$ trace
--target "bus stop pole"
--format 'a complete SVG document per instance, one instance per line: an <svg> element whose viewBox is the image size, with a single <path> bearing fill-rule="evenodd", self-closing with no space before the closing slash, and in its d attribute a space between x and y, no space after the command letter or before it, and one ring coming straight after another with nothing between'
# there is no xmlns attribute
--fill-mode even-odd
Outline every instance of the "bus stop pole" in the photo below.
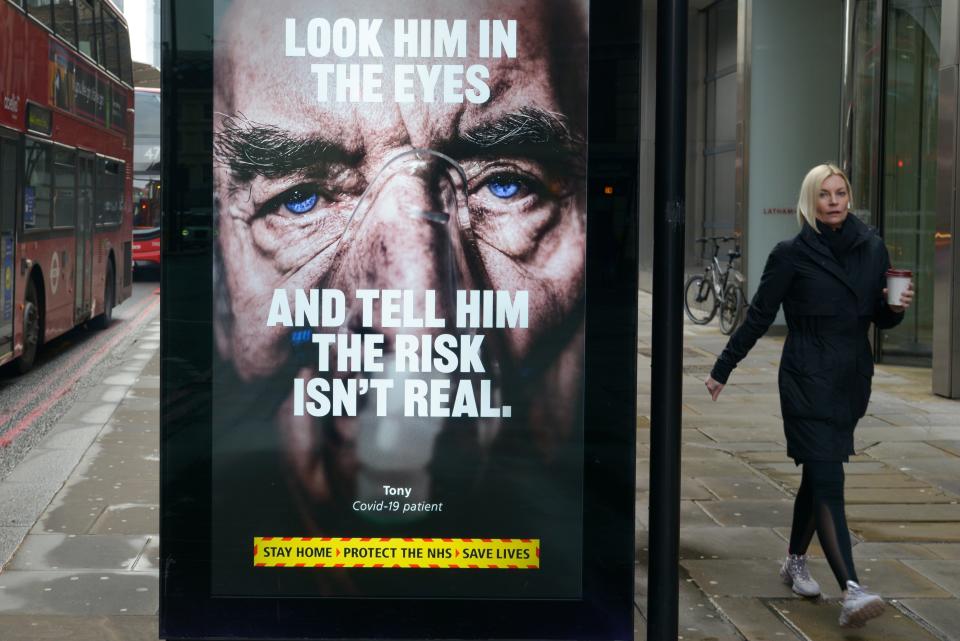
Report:
<svg viewBox="0 0 960 641"><path fill-rule="evenodd" d="M682 303L684 268L687 40L687 0L660 0L657 4L657 41L653 288L649 540L647 637L649 641L676 641L678 632L679 555L683 314Z"/></svg>

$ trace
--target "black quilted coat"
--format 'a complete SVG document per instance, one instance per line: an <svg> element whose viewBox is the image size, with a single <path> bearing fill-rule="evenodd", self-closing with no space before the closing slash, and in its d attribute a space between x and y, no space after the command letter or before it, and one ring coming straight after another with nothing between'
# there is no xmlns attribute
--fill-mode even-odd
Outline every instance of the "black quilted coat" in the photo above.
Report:
<svg viewBox="0 0 960 641"><path fill-rule="evenodd" d="M868 333L871 322L882 328L890 328L902 321L903 315L890 309L882 295L889 258L885 245L874 229L850 215L857 236L845 255L846 270L813 228L806 224L796 237L779 243L770 254L757 291L751 303L744 323L732 336L716 363L711 374L715 380L725 384L730 373L770 326L782 303L788 328L778 376L781 407L789 455L798 463L810 460L846 461L853 452L853 432L857 422L865 413L871 393L871 381L874 369Z"/></svg>

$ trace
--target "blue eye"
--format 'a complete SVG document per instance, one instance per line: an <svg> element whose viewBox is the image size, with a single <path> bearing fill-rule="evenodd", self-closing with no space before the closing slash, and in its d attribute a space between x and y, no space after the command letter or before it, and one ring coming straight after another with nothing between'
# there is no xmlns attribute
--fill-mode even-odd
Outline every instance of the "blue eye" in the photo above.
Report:
<svg viewBox="0 0 960 641"><path fill-rule="evenodd" d="M308 193L303 193L299 191L292 191L283 206L292 213L297 214L301 214L306 213L313 209L317 202L318 197L316 192Z"/></svg>
<svg viewBox="0 0 960 641"><path fill-rule="evenodd" d="M515 196L520 190L522 186L521 181L507 177L498 177L493 179L488 183L488 188L491 193L498 198L505 199Z"/></svg>

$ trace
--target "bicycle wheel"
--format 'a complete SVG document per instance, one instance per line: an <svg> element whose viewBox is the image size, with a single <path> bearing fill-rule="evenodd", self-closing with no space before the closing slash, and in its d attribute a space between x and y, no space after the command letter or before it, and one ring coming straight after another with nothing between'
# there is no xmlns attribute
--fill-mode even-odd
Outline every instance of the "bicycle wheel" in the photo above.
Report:
<svg viewBox="0 0 960 641"><path fill-rule="evenodd" d="M734 284L728 284L724 292L723 300L720 306L720 325L722 333L726 335L732 334L740 323L743 310L743 295L740 287Z"/></svg>
<svg viewBox="0 0 960 641"><path fill-rule="evenodd" d="M701 325L709 323L716 314L716 298L710 281L705 279L703 275L696 275L689 278L685 286L684 299L684 308L688 317L693 323Z"/></svg>

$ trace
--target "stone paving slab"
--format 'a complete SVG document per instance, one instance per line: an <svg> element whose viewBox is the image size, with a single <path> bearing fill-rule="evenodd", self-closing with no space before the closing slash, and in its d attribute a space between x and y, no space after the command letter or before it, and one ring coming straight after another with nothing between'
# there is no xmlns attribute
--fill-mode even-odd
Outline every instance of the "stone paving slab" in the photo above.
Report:
<svg viewBox="0 0 960 641"><path fill-rule="evenodd" d="M679 599L678 608L680 621L677 638L686 641L743 641L736 629L720 612L707 596L694 583L681 573L679 585ZM646 597L635 601L640 614L645 617L647 606Z"/></svg>
<svg viewBox="0 0 960 641"><path fill-rule="evenodd" d="M883 503L900 504L914 503L921 504L932 504L936 503L955 504L959 501L957 496L927 487L905 488L881 488L866 487L862 488L847 488L844 495L846 505L861 504L879 504Z"/></svg>
<svg viewBox="0 0 960 641"><path fill-rule="evenodd" d="M847 478L854 476L876 475L887 474L896 471L897 467L892 467L885 462L872 460L850 460L852 461L844 465L845 474ZM753 466L765 472L788 474L794 474L801 470L793 461L778 463L754 463Z"/></svg>
<svg viewBox="0 0 960 641"><path fill-rule="evenodd" d="M732 527L682 527L680 534L680 554L682 559L783 559L786 552L785 542L772 529L759 527L733 528Z"/></svg>
<svg viewBox="0 0 960 641"><path fill-rule="evenodd" d="M50 533L85 534L105 507L104 505L89 505L72 502L64 502L58 497L47 511L42 514L30 531L35 534Z"/></svg>
<svg viewBox="0 0 960 641"><path fill-rule="evenodd" d="M51 429L43 443L43 449L49 450L62 449L85 449L94 439L101 428L95 425L91 426L59 423Z"/></svg>
<svg viewBox="0 0 960 641"><path fill-rule="evenodd" d="M853 529L862 539L870 541L901 541L932 542L960 542L960 527L956 522L946 523L879 523L859 522L852 525Z"/></svg>
<svg viewBox="0 0 960 641"><path fill-rule="evenodd" d="M937 641L936 637L911 619L888 605L884 614L868 623L864 628L857 630L850 630L838 627L840 608L837 602L823 601L792 600L788 601L772 600L768 603L781 617L808 639L818 641L845 641L862 640L905 641Z"/></svg>
<svg viewBox="0 0 960 641"><path fill-rule="evenodd" d="M892 542L873 542L861 541L853 546L853 555L855 562L882 559L895 559L899 560L912 559L933 559L940 558L929 546L916 543Z"/></svg>
<svg viewBox="0 0 960 641"><path fill-rule="evenodd" d="M51 534L32 534L25 538L16 555L5 568L9 570L72 570L92 569L115 570L131 570L147 546L148 536L102 536Z"/></svg>
<svg viewBox="0 0 960 641"><path fill-rule="evenodd" d="M950 641L960 641L960 601L955 600L931 599L905 599L899 601L899 605L904 608L916 617L922 619L925 624L930 627L943 639Z"/></svg>
<svg viewBox="0 0 960 641"><path fill-rule="evenodd" d="M807 552L808 556L812 557L823 558L824 554L819 544L818 536L814 535ZM791 527L778 527L773 529L777 535L781 537L784 542L785 550L790 538ZM861 541L857 536L855 532L850 532L851 543L854 550Z"/></svg>
<svg viewBox="0 0 960 641"><path fill-rule="evenodd" d="M89 615L156 614L158 607L158 579L155 573L99 571L21 571L5 570L0 576L0 613Z"/></svg>
<svg viewBox="0 0 960 641"><path fill-rule="evenodd" d="M938 439L937 434L927 427L919 426L914 423L894 425L886 427L878 426L874 427L868 426L858 427L854 434L857 439L873 443L888 442L919 442ZM888 415L882 418L886 421L892 420Z"/></svg>
<svg viewBox="0 0 960 641"><path fill-rule="evenodd" d="M732 499L773 500L782 499L788 496L783 490L762 477L716 477L708 476L697 479L705 488L721 499Z"/></svg>
<svg viewBox="0 0 960 641"><path fill-rule="evenodd" d="M685 477L681 479L681 500L711 500L717 498L710 490L705 487L699 479Z"/></svg>
<svg viewBox="0 0 960 641"><path fill-rule="evenodd" d="M156 641L159 637L157 616L104 616L100 615L86 616L42 615L26 614L22 615L0 614L0 638L4 641L37 641L67 639L71 641Z"/></svg>
<svg viewBox="0 0 960 641"><path fill-rule="evenodd" d="M789 526L792 520L793 500L785 498L780 500L743 500L737 499L703 502L699 505L712 517L722 525L730 527L764 527Z"/></svg>
<svg viewBox="0 0 960 641"><path fill-rule="evenodd" d="M939 558L950 560L960 560L960 543L927 543L923 546L929 550Z"/></svg>
<svg viewBox="0 0 960 641"><path fill-rule="evenodd" d="M783 444L776 442L755 441L729 442L718 443L711 440L708 446L725 452L730 454L737 455L748 452L785 452L785 448Z"/></svg>
<svg viewBox="0 0 960 641"><path fill-rule="evenodd" d="M960 440L932 440L927 442L928 444L944 451L956 457L960 457Z"/></svg>
<svg viewBox="0 0 960 641"><path fill-rule="evenodd" d="M690 459L683 462L682 472L684 476L691 477L718 476L737 476L746 478L750 478L753 474L748 466L732 457L728 457L725 459Z"/></svg>
<svg viewBox="0 0 960 641"><path fill-rule="evenodd" d="M155 571L160 569L160 541L158 536L150 536L148 540L147 544L131 569L134 571Z"/></svg>
<svg viewBox="0 0 960 641"><path fill-rule="evenodd" d="M947 522L951 521L960 522L960 504L930 503L932 504L885 504L877 505L869 504L847 505L846 512L848 521L855 522L861 521L880 522L886 521L902 523L907 522ZM960 523L956 523L959 531Z"/></svg>
<svg viewBox="0 0 960 641"><path fill-rule="evenodd" d="M680 507L680 517L681 527L692 527L715 526L718 524L702 509L699 502L693 501L682 500ZM647 505L636 505L636 526L646 530L649 525L649 511Z"/></svg>
<svg viewBox="0 0 960 641"><path fill-rule="evenodd" d="M116 479L122 481L148 481L159 482L159 452L155 449L149 454L128 451L127 446L112 447L101 456L95 457L93 464L87 469L85 477L95 479Z"/></svg>
<svg viewBox="0 0 960 641"><path fill-rule="evenodd" d="M888 488L931 488L930 484L898 472L893 474L846 475L845 486L847 490L859 488L877 489ZM773 478L792 487L799 487L802 478L800 474L770 474Z"/></svg>
<svg viewBox="0 0 960 641"><path fill-rule="evenodd" d="M688 559L681 561L681 565L701 588L712 597L795 597L789 587L783 584L778 575L781 560L698 560Z"/></svg>
<svg viewBox="0 0 960 641"><path fill-rule="evenodd" d="M865 453L874 459L900 461L921 458L948 458L952 456L949 452L924 442L881 442L867 449Z"/></svg>
<svg viewBox="0 0 960 641"><path fill-rule="evenodd" d="M918 572L955 596L960 596L960 560L908 560L903 563Z"/></svg>
<svg viewBox="0 0 960 641"><path fill-rule="evenodd" d="M104 403L100 401L79 401L74 403L64 414L60 419L60 421L71 424L86 425L94 425L101 426L109 420L116 408L116 403Z"/></svg>
<svg viewBox="0 0 960 641"><path fill-rule="evenodd" d="M737 628L747 641L795 641L801 638L759 598L718 597L714 599L719 609Z"/></svg>
<svg viewBox="0 0 960 641"><path fill-rule="evenodd" d="M159 505L122 504L108 506L98 517L90 528L90 534L121 534L130 535L159 533Z"/></svg>
<svg viewBox="0 0 960 641"><path fill-rule="evenodd" d="M893 559L878 559L862 559L855 561L857 574L861 584L872 591L879 593L885 598L950 598L952 594L903 562ZM821 557L810 561L809 565L811 573L820 583L824 596L839 598L841 591L826 560Z"/></svg>

